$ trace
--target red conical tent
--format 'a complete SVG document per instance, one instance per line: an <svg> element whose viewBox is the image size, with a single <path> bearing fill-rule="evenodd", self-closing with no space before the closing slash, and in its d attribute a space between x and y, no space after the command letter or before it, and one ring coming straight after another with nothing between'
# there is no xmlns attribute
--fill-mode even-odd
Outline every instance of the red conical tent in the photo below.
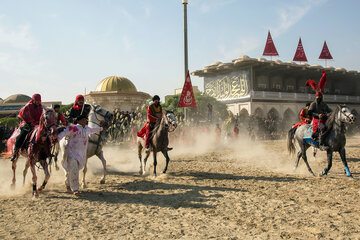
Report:
<svg viewBox="0 0 360 240"><path fill-rule="evenodd" d="M333 59L333 57L331 55L326 43L326 41L324 41L324 43L323 48L319 57L319 59Z"/></svg>
<svg viewBox="0 0 360 240"><path fill-rule="evenodd" d="M305 53L302 45L301 38L299 38L299 41L296 52L294 56L293 61L307 62L306 54Z"/></svg>
<svg viewBox="0 0 360 240"><path fill-rule="evenodd" d="M263 54L263 56L279 56L275 46L272 39L270 32L271 31L268 31L268 35L265 47Z"/></svg>

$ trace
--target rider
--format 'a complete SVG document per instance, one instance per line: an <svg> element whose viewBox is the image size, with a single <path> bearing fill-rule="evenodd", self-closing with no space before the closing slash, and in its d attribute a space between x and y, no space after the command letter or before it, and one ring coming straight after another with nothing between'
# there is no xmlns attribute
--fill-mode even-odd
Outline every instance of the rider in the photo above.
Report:
<svg viewBox="0 0 360 240"><path fill-rule="evenodd" d="M55 104L53 108L57 115L57 126L64 125L62 126L66 126L66 121L63 115L60 111L60 106L59 104Z"/></svg>
<svg viewBox="0 0 360 240"><path fill-rule="evenodd" d="M301 110L299 115L300 121L291 128L296 128L302 125L309 124L310 124L312 120L312 116L310 116L308 110L309 112L310 104L312 103L307 103L305 107Z"/></svg>
<svg viewBox="0 0 360 240"><path fill-rule="evenodd" d="M76 118L81 115L88 117L89 113L90 113L91 107L89 104L85 104L84 102L85 100L83 95L77 95L76 98L74 105L70 111L69 117L68 120L71 123L75 124L77 123Z"/></svg>
<svg viewBox="0 0 360 240"><path fill-rule="evenodd" d="M20 112L18 116L22 121L20 125L20 133L16 140L15 145L14 152L11 158L11 162L15 160L17 156L19 151L23 144L27 135L31 132L36 125L38 125L43 111L43 108L41 102L41 95L39 94L34 94L31 99L25 106L20 109Z"/></svg>
<svg viewBox="0 0 360 240"><path fill-rule="evenodd" d="M145 148L146 152L150 152L149 144L150 146L151 136L151 132L154 128L156 123L162 119L162 107L160 104L160 98L157 94L152 99L153 103L148 106L147 109L147 122L143 127L137 134L140 138L141 137L145 134Z"/></svg>
<svg viewBox="0 0 360 240"><path fill-rule="evenodd" d="M309 115L313 117L313 131L312 138L314 139L319 138L319 146L323 148L327 148L324 146L325 134L326 128L325 123L327 119L330 115L332 111L329 107L323 100L323 95L321 91L317 91L319 92L316 92L316 97L314 102L312 102L308 111Z"/></svg>

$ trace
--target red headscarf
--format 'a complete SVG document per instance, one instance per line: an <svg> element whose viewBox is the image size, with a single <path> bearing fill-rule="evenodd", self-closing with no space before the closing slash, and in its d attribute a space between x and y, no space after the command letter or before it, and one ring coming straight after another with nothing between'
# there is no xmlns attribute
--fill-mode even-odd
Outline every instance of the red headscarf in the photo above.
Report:
<svg viewBox="0 0 360 240"><path fill-rule="evenodd" d="M78 110L83 109L81 108L83 107L78 105L78 101L84 101L84 96L82 95L77 95L76 98L73 108L76 110Z"/></svg>
<svg viewBox="0 0 360 240"><path fill-rule="evenodd" d="M33 98L29 101L32 103L35 101L40 101L40 105L42 100L41 99L41 95L39 94L35 94L31 97Z"/></svg>

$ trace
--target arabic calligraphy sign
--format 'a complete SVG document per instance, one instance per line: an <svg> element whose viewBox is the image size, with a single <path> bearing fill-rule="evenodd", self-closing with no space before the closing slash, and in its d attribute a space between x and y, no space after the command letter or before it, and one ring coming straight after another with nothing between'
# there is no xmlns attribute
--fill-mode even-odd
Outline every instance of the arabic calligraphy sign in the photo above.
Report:
<svg viewBox="0 0 360 240"><path fill-rule="evenodd" d="M234 99L242 97L249 94L250 70L243 70L220 75L208 77L205 77L204 81L204 85L205 93L217 99L221 100Z"/></svg>

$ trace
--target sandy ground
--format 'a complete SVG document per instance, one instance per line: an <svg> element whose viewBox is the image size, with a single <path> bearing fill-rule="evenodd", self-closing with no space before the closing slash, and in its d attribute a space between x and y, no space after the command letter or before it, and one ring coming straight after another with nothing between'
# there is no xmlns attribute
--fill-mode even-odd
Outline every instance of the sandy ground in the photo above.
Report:
<svg viewBox="0 0 360 240"><path fill-rule="evenodd" d="M136 152L132 149L118 146L107 147L104 152L110 166L106 184L99 184L101 173L101 162L95 158L90 158L90 172L87 179L88 188L78 197L66 192L63 182L63 172L54 170L49 185L36 201L31 198L31 172L27 175L26 186L22 186L21 174L24 160L19 160L16 190L10 191L11 169L8 161L0 161L0 239L186 239L360 239L360 206L359 202L360 188L360 138L351 138L347 145L347 155L350 169L354 176L353 180L345 176L342 163L336 153L331 171L327 177L310 177L302 161L297 171L293 170L295 157L289 157L285 150L285 141L253 142L242 141L214 149L212 143L204 144L204 140L190 148L176 147L170 154L171 160L168 173L161 175L154 179L150 176L143 177L135 174L139 168ZM308 151L310 164L315 172L319 174L326 165L325 153L319 153L315 160ZM161 155L159 170L163 168L164 159ZM42 171L38 171L39 181L43 179Z"/></svg>

